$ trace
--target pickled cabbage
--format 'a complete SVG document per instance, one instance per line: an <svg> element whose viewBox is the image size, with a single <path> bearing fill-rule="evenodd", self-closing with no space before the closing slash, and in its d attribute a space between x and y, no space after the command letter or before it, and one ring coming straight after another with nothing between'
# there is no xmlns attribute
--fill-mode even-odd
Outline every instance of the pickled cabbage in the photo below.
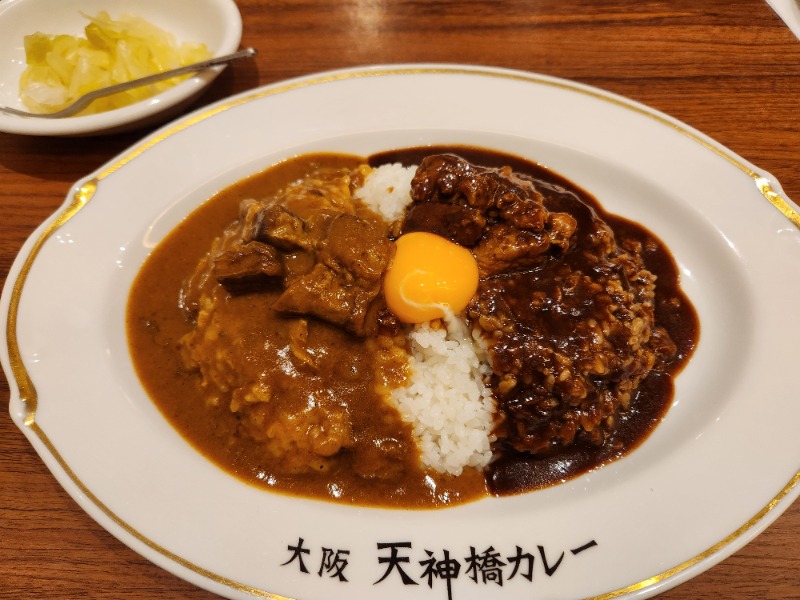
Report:
<svg viewBox="0 0 800 600"><path fill-rule="evenodd" d="M114 20L104 11L93 17L83 14L89 21L84 30L85 38L66 35L49 35L38 32L24 37L24 46L27 65L20 78L20 99L31 112L44 113L54 112L63 108L87 92L210 58L210 52L204 43L177 43L173 35L135 15L125 14ZM91 114L123 107L162 92L189 76L185 75L95 100L79 114Z"/></svg>

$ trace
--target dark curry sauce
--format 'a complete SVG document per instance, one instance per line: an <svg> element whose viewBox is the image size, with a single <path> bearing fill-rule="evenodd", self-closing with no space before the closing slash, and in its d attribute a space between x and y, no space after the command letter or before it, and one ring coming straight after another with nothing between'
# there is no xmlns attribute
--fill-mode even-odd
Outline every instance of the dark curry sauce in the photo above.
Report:
<svg viewBox="0 0 800 600"><path fill-rule="evenodd" d="M678 268L668 248L644 226L605 211L593 196L569 180L541 166L516 156L478 148L429 148L425 147L384 153L369 158L372 165L399 162L405 165L415 165L431 154L452 152L475 164L490 167L510 166L513 171L530 176L544 196L544 204L550 211L565 211L578 219L578 231L585 229L598 217L611 226L618 243L636 247L647 269L656 276L655 314L656 322L667 331L677 349L672 360L660 369L655 369L641 382L628 410L620 413L612 437L599 447L579 440L548 455L535 456L503 446L486 469L487 485L491 494L502 495L520 493L566 481L627 454L641 444L666 413L673 399L673 380L689 360L699 339L700 324L692 304L681 289Z"/></svg>
<svg viewBox="0 0 800 600"><path fill-rule="evenodd" d="M383 476L380 465L358 464L347 458L317 472L288 473L271 465L257 441L241 436L237 414L210 402L196 372L185 368L178 341L193 328L178 304L182 285L214 241L237 214L242 199L269 196L317 166L356 167L362 158L332 154L308 155L294 158L228 187L187 217L153 252L134 283L128 305L128 337L135 368L146 390L167 419L195 448L222 468L245 481L280 492L363 505L426 508L462 503L486 496L516 494L566 481L632 451L642 442L667 412L673 396L673 379L691 355L699 336L699 323L690 302L680 290L678 269L667 248L642 226L605 212L588 193L561 177L527 160L491 151L469 147L423 148L399 150L375 155L365 161L374 166L391 162L417 165L424 156L439 152L453 152L477 164L495 167L507 165L533 179L543 191L548 209L569 211L580 219L592 219L592 210L611 226L616 237L637 242L647 269L657 276L656 319L677 345L677 354L666 369L653 371L641 384L628 410L622 413L609 443L598 446L577 442L554 453L534 456L502 446L486 470L467 469L458 477L430 473L421 467L414 455L410 429L391 410L362 419L362 437L397 446L396 472ZM330 333L323 325L310 320L309 327L335 337L343 349L340 377L353 404L348 410L366 415L375 407L375 381L365 367L374 351L345 333ZM248 315L254 337L273 330L279 318L269 312L270 295L246 294L232 297L227 305ZM299 384L296 376L287 377L287 385Z"/></svg>

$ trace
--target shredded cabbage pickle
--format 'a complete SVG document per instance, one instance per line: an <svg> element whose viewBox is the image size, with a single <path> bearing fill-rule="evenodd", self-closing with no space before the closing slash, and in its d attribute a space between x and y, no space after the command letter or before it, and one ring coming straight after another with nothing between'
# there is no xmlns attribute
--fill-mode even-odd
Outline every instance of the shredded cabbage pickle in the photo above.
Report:
<svg viewBox="0 0 800 600"><path fill-rule="evenodd" d="M83 14L90 21L84 30L86 38L67 35L49 35L38 32L24 37L24 45L27 66L20 78L20 99L31 112L46 113L58 111L90 91L211 58L206 44L185 42L178 44L172 34L135 15L125 14L114 20L104 11L93 17ZM184 75L94 100L80 115L91 114L123 107L160 93L189 76Z"/></svg>

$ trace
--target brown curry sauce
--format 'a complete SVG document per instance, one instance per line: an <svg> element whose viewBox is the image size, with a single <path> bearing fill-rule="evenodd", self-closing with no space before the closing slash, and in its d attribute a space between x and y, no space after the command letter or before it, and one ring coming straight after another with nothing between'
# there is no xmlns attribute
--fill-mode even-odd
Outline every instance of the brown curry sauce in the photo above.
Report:
<svg viewBox="0 0 800 600"><path fill-rule="evenodd" d="M369 466L355 466L348 458L319 473L278 474L255 442L237 434L237 416L224 406L210 406L195 372L185 369L177 341L192 328L178 304L181 286L214 240L238 212L239 203L245 198L268 196L307 173L313 166L355 167L362 158L335 154L306 155L288 160L226 188L195 211L160 243L146 262L132 288L128 308L128 337L133 361L145 389L171 424L201 453L228 472L245 481L280 492L356 504L405 508L430 508L461 503L489 495L515 494L563 482L630 452L643 441L665 414L672 399L672 380L691 355L699 335L699 324L691 304L680 290L677 266L666 247L642 226L606 213L590 195L565 179L533 163L517 157L476 148L423 148L401 150L375 155L366 160L373 166L390 162L417 165L422 157L439 151L454 152L475 163L488 166L508 166L533 178L538 185L555 187L592 209L610 225L617 237L641 240L645 265L658 277L656 312L658 324L666 328L679 350L669 371L654 371L643 382L629 410L622 414L611 443L599 447L577 443L553 455L537 457L503 449L484 472L468 468L460 478L425 472L413 455L410 428L391 410L383 411L373 431L363 431L363 439L388 440L403 447L401 475L363 477ZM336 334L341 344L349 396L364 400L353 404L348 410L365 413L375 410L374 384L368 369L358 367L371 361L369 348L345 334ZM276 325L268 309L269 295L247 294L230 300L249 314L256 337ZM368 430L371 416L361 419Z"/></svg>

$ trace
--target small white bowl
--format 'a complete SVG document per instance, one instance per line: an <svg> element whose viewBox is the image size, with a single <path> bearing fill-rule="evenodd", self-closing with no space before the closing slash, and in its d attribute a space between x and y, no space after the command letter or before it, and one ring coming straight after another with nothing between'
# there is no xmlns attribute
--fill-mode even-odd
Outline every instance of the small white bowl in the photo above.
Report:
<svg viewBox="0 0 800 600"><path fill-rule="evenodd" d="M235 52L241 42L242 20L234 0L59 0L4 0L0 4L0 105L26 110L19 97L19 78L25 67L24 36L32 33L82 35L88 20L80 13L92 15L104 10L113 18L118 18L124 13L134 14L173 34L178 42L205 43L213 57ZM0 113L0 132L44 136L74 136L115 133L167 120L196 99L225 67L221 66L205 70L157 95L131 105L102 113L58 119L42 119L21 117Z"/></svg>

